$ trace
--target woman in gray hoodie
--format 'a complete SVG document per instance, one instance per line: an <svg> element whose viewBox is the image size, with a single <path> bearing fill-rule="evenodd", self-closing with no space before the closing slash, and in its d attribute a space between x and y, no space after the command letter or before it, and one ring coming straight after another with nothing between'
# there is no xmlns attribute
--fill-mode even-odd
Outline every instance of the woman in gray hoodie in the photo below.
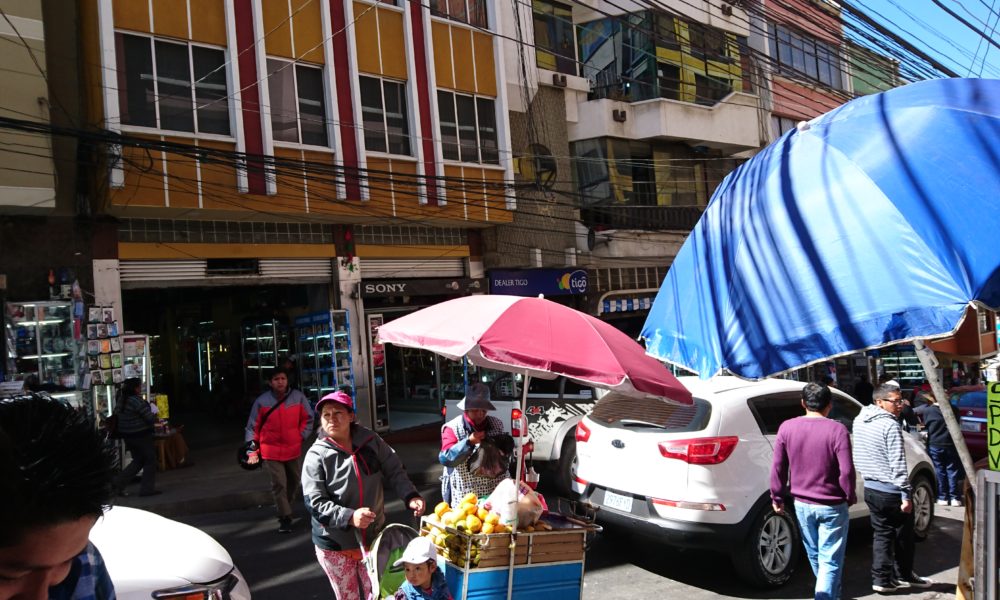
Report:
<svg viewBox="0 0 1000 600"><path fill-rule="evenodd" d="M353 403L349 395L339 391L324 396L317 404L316 412L320 417L320 427L317 439L307 453L303 464L302 479L303 494L311 516L312 538L319 563L330 580L337 600L366 599L372 590L361 561L359 542L368 546L384 525L384 485L390 485L417 517L424 513L425 503L408 477L400 460L391 447L375 433L355 423Z"/></svg>

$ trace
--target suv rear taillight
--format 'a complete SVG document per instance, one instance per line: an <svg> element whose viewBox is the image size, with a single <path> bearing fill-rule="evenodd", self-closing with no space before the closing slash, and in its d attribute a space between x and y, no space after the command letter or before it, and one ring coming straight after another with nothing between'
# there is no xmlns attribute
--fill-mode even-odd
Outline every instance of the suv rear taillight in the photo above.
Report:
<svg viewBox="0 0 1000 600"><path fill-rule="evenodd" d="M515 408L511 410L511 431L512 437L520 437L521 433L521 421L523 414L520 409Z"/></svg>
<svg viewBox="0 0 1000 600"><path fill-rule="evenodd" d="M658 444L661 454L667 458L683 460L689 464L699 464L708 465L722 463L731 455L737 444L739 438L734 436L721 437L701 438L662 442Z"/></svg>
<svg viewBox="0 0 1000 600"><path fill-rule="evenodd" d="M575 431L575 438L576 442L580 443L588 441L591 433L590 429L581 421L577 425Z"/></svg>

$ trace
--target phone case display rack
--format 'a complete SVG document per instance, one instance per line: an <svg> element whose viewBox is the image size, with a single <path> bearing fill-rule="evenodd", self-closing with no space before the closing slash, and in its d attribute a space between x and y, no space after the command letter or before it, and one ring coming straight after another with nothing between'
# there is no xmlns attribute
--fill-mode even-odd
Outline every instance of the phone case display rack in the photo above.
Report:
<svg viewBox="0 0 1000 600"><path fill-rule="evenodd" d="M295 320L294 335L296 342L301 391L315 404L324 395L341 388L348 388L353 400L355 400L352 350L350 335L350 325L347 309L304 315Z"/></svg>
<svg viewBox="0 0 1000 600"><path fill-rule="evenodd" d="M87 310L86 338L86 351L87 373L84 387L91 390L93 412L98 424L115 410L116 387L126 378L124 374L124 360L120 324L115 320L113 307L92 306Z"/></svg>
<svg viewBox="0 0 1000 600"><path fill-rule="evenodd" d="M82 349L74 323L73 306L72 302L45 301L41 302L8 302L5 307L6 321L5 327L8 338L8 348L13 350L13 371L7 375L10 380L26 382L45 390L53 397L66 399L74 406L83 407L80 379L82 364Z"/></svg>
<svg viewBox="0 0 1000 600"><path fill-rule="evenodd" d="M245 378L248 390L255 390L264 387L263 380L266 370L279 366L279 362L290 354L289 331L286 325L274 319L251 322L245 322L241 328L243 361Z"/></svg>

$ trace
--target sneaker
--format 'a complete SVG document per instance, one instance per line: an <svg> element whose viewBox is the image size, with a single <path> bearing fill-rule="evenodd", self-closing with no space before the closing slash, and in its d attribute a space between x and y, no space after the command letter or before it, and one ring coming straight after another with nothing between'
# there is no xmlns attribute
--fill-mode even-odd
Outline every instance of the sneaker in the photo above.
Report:
<svg viewBox="0 0 1000 600"><path fill-rule="evenodd" d="M279 522L278 533L290 533L292 530L292 522L291 518L287 517L279 518Z"/></svg>
<svg viewBox="0 0 1000 600"><path fill-rule="evenodd" d="M958 499L952 499L950 502L950 506L955 507L961 507L964 505L962 501Z"/></svg>
<svg viewBox="0 0 1000 600"><path fill-rule="evenodd" d="M900 587L895 583L889 583L884 585L874 584L872 586L872 590L876 592L881 594L890 593L897 591Z"/></svg>
<svg viewBox="0 0 1000 600"><path fill-rule="evenodd" d="M934 583L934 581L928 578L921 577L914 573L912 573L910 577L900 581L899 584L906 584L906 587L915 588L921 588L925 589L931 587Z"/></svg>
<svg viewBox="0 0 1000 600"><path fill-rule="evenodd" d="M947 506L949 503L950 502L946 499L939 499L936 501L937 505Z"/></svg>

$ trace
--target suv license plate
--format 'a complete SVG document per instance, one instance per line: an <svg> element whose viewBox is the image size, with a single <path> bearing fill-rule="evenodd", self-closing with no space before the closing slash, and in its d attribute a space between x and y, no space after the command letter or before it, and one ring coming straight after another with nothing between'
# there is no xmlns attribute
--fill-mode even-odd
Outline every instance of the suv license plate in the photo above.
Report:
<svg viewBox="0 0 1000 600"><path fill-rule="evenodd" d="M604 498L604 505L627 513L631 512L632 505L633 501L632 497L624 496L606 490Z"/></svg>

